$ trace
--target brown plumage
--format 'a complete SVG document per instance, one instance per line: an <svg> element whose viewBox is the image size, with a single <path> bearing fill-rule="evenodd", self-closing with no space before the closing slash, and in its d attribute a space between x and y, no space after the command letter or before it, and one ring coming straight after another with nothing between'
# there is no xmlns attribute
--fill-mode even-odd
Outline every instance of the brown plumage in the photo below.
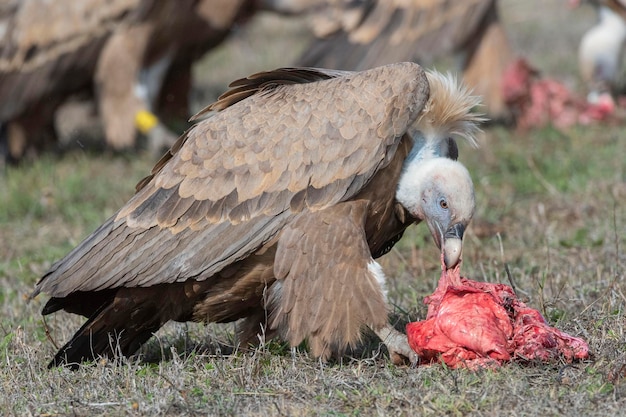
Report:
<svg viewBox="0 0 626 417"><path fill-rule="evenodd" d="M399 61L414 61L429 67L436 58L453 54L458 55L465 83L473 89L476 94L483 96L488 116L493 119L509 119L509 114L504 101L501 86L501 76L512 59L511 49L504 29L498 15L496 0L466 0L460 1L438 0L370 0L357 2L348 0L261 0L265 7L289 14L307 14L317 39L306 49L296 65L353 70L362 70Z"/></svg>
<svg viewBox="0 0 626 417"><path fill-rule="evenodd" d="M243 341L257 340L257 333L278 334L295 346L307 337L313 355L326 358L358 342L364 324L385 338L392 353L412 356L405 338L390 345L393 335L387 323L383 272L373 258L386 254L410 224L425 220L451 266L459 262L461 237L474 209L472 180L460 163L447 158L459 152L451 135L473 140L480 117L469 111L479 102L451 79L435 73L426 74L417 64L401 63L356 73L306 68L277 70L254 75L231 84L233 88L202 113L209 116L187 132L139 185L136 195L118 212L63 259L53 265L37 285L33 295L44 292L52 296L42 314L64 310L90 318L55 357L51 364L73 363L100 355L131 354L168 320L184 321L227 322L241 319L240 336Z"/></svg>
<svg viewBox="0 0 626 417"><path fill-rule="evenodd" d="M7 125L10 156L16 160L29 150L36 150L55 141L53 117L57 107L73 94L95 95L105 130L105 139L110 146L119 149L132 146L136 137L135 116L141 110L152 111L167 118L189 116L187 107L191 65L194 59L224 39L234 22L247 13L246 0L185 0L174 2L161 2L153 0L89 0L76 2L67 0L46 1L40 0L11 1L0 9L0 26L4 33L4 41L0 46L0 124Z"/></svg>

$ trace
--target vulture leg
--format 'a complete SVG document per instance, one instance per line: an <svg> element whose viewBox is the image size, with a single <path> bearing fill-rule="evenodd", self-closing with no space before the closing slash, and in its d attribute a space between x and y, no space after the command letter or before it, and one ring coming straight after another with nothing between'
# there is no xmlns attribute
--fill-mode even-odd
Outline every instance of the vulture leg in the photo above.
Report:
<svg viewBox="0 0 626 417"><path fill-rule="evenodd" d="M107 144L115 149L122 149L130 147L134 144L136 132L135 127L135 116L142 108L141 100L134 93L135 83L139 76L144 52L148 42L151 32L149 24L142 24L118 30L108 40L99 58L95 75L97 99L104 126Z"/></svg>
<svg viewBox="0 0 626 417"><path fill-rule="evenodd" d="M190 57L177 57L167 71L163 79L163 83L159 91L159 95L154 103L154 111L161 116L161 120L165 123L171 126L180 126L182 131L189 127L188 122L190 115L190 91L192 91L192 73L193 59Z"/></svg>
<svg viewBox="0 0 626 417"><path fill-rule="evenodd" d="M55 145L57 141L55 130L52 122L54 113L60 101L53 99L49 99L44 103L34 106L14 119L7 121L3 130L2 146L5 153L4 157L7 162L18 162L23 158L29 156L36 156L37 152Z"/></svg>
<svg viewBox="0 0 626 417"><path fill-rule="evenodd" d="M171 68L174 55L173 51L169 50L149 65L142 69L139 76L138 83L135 88L135 94L140 98L144 105L144 109L135 115L135 124L138 130L143 134L147 136L149 149L152 154L156 156L161 156L164 150L171 148L179 137L167 128L154 114L157 109L162 87L168 73ZM189 62L189 71L192 62ZM183 80L186 78L181 76Z"/></svg>
<svg viewBox="0 0 626 417"><path fill-rule="evenodd" d="M107 144L115 149L122 149L134 146L137 130L148 137L150 151L160 156L162 149L172 146L178 136L166 129L152 112L152 103L158 96L161 84L171 61L171 54L166 53L162 59L158 60L151 66L144 67L144 56L148 47L149 39L155 29L148 23L121 29L114 33L108 41L101 54L96 72L96 89L99 107L104 125Z"/></svg>
<svg viewBox="0 0 626 417"><path fill-rule="evenodd" d="M275 328L294 347L307 338L312 355L327 360L332 354L339 355L349 346L353 347L360 339L363 326L368 326L375 331L385 328L388 322L384 285L384 275L380 266L371 256L364 229L369 203L363 200L342 203L320 211L303 213L283 230L279 241L273 270L278 281L271 288L274 301L270 300L270 328ZM385 342L392 341L387 337ZM395 345L389 350L394 351Z"/></svg>

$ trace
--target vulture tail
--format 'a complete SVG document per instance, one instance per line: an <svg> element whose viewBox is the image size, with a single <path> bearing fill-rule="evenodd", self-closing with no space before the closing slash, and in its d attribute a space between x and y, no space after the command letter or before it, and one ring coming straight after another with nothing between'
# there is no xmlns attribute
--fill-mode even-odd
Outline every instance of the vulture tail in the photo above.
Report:
<svg viewBox="0 0 626 417"><path fill-rule="evenodd" d="M137 293L123 294L123 289L107 303L100 306L74 335L69 342L60 349L48 365L49 368L65 365L74 370L84 361L93 361L100 357L112 358L133 355L170 317L163 318L163 310L158 310L155 300Z"/></svg>

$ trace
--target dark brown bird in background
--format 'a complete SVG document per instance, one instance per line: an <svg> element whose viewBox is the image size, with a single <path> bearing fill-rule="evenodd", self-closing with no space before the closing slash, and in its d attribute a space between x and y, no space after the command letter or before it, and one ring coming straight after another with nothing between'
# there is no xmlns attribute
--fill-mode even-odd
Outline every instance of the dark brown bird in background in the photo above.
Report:
<svg viewBox="0 0 626 417"><path fill-rule="evenodd" d="M504 100L501 83L502 75L513 59L510 45L498 13L496 0L464 0L460 1L442 0L260 0L261 7L286 14L306 14L309 18L311 27L317 38L306 50L296 65L352 70L362 70L399 61L413 61L425 66L431 66L434 60L441 57L455 55L463 72L464 82L478 95L482 95L487 115L492 119L509 119L510 115Z"/></svg>
<svg viewBox="0 0 626 417"><path fill-rule="evenodd" d="M55 111L69 97L76 94L95 96L98 110L103 121L106 144L118 150L134 145L138 127L150 132L150 139L164 142L151 145L157 148L164 144L171 146L177 137L168 133L163 126L150 130L158 120L148 118L137 125L137 114L155 113L164 118L188 118L188 95L191 79L191 63L202 54L222 41L236 21L250 11L246 0L183 0L172 2L149 0L85 0L81 1L11 0L0 5L0 31L4 36L0 48L0 124L5 132L4 139L10 159L17 160L30 151L36 151L55 142L56 136L53 121Z"/></svg>
<svg viewBox="0 0 626 417"><path fill-rule="evenodd" d="M137 193L119 211L64 258L54 264L35 287L32 297L43 291L51 296L41 313L45 315L62 310L89 318L49 365L73 364L102 355L132 354L167 321L228 322L243 319L238 330L242 342L258 340L257 334L278 335L294 346L308 339L312 355L326 359L358 343L364 325L378 333L396 361L402 356L415 358L404 337L388 324L384 273L375 259L390 250L410 224L425 221L449 268L459 264L463 232L474 212L473 186L468 172L456 159L458 148L452 137L462 137L473 143L481 117L470 111L479 101L453 79L434 72L426 73L414 63L400 63L357 73L309 68L274 70L233 82L232 88L201 114L209 116L189 130L138 186Z"/></svg>

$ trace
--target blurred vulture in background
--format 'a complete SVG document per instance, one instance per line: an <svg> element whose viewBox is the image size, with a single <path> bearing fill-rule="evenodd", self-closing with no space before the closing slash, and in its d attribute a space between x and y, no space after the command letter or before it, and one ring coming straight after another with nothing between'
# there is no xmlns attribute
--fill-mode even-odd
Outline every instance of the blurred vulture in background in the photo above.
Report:
<svg viewBox="0 0 626 417"><path fill-rule="evenodd" d="M430 67L435 59L454 54L458 57L465 83L477 94L483 96L487 115L493 119L508 119L509 115L502 93L502 76L506 68L512 61L510 46L498 14L497 0L260 0L264 7L286 14L307 14L310 18L311 26L317 38L302 55L297 65L350 70L361 70L393 62L414 61Z"/></svg>
<svg viewBox="0 0 626 417"><path fill-rule="evenodd" d="M103 122L107 144L117 150L133 146L138 129L148 134L151 147L170 146L176 137L164 128L154 114L162 115L166 119L188 119L188 98L191 64L199 56L222 41L236 21L244 18L249 9L246 0L186 0L168 1L146 0L7 0L0 3L0 33L3 39L0 45L0 118L3 146L10 159L19 159L30 150L36 150L57 140L53 122L55 110L71 95L80 93L95 97L97 108Z"/></svg>
<svg viewBox="0 0 626 417"><path fill-rule="evenodd" d="M579 65L581 76L588 91L588 100L593 103L608 102L613 102L612 94L617 93L618 82L621 75L624 49L626 45L626 0L591 0L588 2L595 7L598 19L597 23L585 33L581 40L579 50ZM581 0L572 0L571 5L576 6L581 5Z"/></svg>

